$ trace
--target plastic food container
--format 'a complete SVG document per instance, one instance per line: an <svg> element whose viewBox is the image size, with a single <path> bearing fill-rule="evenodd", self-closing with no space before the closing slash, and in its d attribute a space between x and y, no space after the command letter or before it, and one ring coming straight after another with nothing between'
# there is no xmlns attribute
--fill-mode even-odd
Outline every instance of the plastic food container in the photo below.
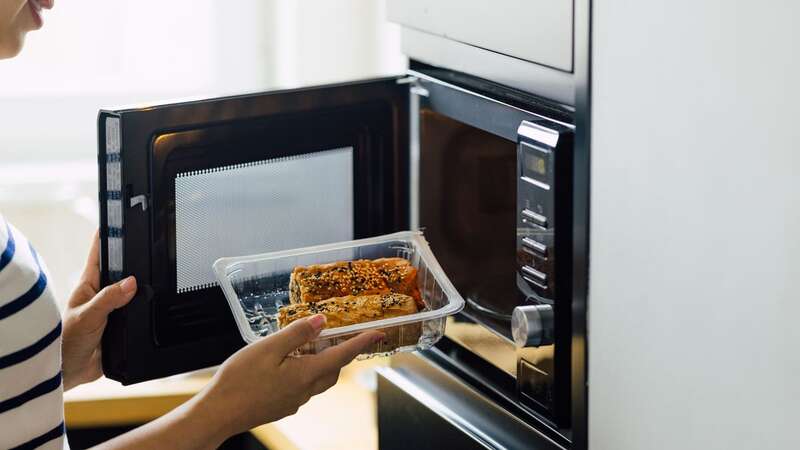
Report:
<svg viewBox="0 0 800 450"><path fill-rule="evenodd" d="M403 351L425 350L435 344L444 334L446 317L458 313L464 307L464 301L445 274L435 258L421 232L402 232L371 238L249 256L220 258L213 266L217 279L228 301L240 332L246 342L250 343L278 331L277 312L280 307L289 304L288 284L291 272L295 267L349 260L401 257L409 260L418 270L417 281L425 307L422 311L413 314L334 328L323 329L318 339L297 350L301 354L314 354L366 330L379 329L387 334L387 339L372 346L360 359Z"/></svg>

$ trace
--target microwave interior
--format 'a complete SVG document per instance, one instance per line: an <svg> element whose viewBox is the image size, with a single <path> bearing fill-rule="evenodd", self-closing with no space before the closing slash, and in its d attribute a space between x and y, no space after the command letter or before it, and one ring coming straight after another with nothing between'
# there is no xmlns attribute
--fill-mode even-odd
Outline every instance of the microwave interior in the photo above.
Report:
<svg viewBox="0 0 800 450"><path fill-rule="evenodd" d="M161 298L154 312L155 339L160 346L167 346L189 342L208 336L210 324L220 333L230 331L230 324L217 319L231 315L222 301L211 266L221 256L236 256L354 239L400 230L405 220L405 213L394 206L401 202L402 167L406 165L391 141L395 110L388 104L378 103L316 111L313 115L299 114L241 121L161 134L153 140L154 175L158 173L153 194L153 283L174 295ZM199 303L224 307L222 311L211 313L204 318L191 314Z"/></svg>
<svg viewBox="0 0 800 450"><path fill-rule="evenodd" d="M551 106L514 95L501 102L473 91L468 76L462 84L419 72L412 78L393 78L101 112L98 123L101 232L101 274L104 285L134 274L141 287L131 304L111 314L103 341L103 363L107 376L128 384L218 364L243 344L221 289L217 286L210 267L216 259L378 235L416 227L422 228L437 258L469 306L452 320L437 352L469 370L476 382L491 386L508 401L545 418L559 428L567 427L569 331L563 324L554 344L522 352L511 341L509 317L514 308L537 300L556 304L556 317L568 324L570 304L535 294L520 276L520 236L553 233L531 228L520 220L520 173L521 123L539 123L556 136L570 134L568 114L560 113L554 121L525 107L552 113ZM562 139L548 151L568 152L569 139Z"/></svg>
<svg viewBox="0 0 800 450"><path fill-rule="evenodd" d="M469 309L481 312L478 316L483 323L503 334L509 334L508 326L502 323L510 321L512 311L520 302L516 281L516 241L514 231L516 227L517 153L516 143L463 123L430 109L422 109L420 113L420 191L425 200L420 200L420 225L435 252L440 263L469 305Z"/></svg>

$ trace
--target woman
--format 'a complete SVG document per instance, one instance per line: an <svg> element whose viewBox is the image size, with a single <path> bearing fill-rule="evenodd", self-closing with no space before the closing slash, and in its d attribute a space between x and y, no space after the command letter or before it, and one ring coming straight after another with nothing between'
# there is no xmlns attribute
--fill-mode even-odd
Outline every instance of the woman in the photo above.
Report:
<svg viewBox="0 0 800 450"><path fill-rule="evenodd" d="M101 376L100 341L109 313L131 301L137 289L136 281L132 276L101 290L99 285L98 240L95 236L84 271L78 286L70 297L62 321L47 282L46 269L33 248L18 231L0 216L0 448L65 448L63 413L63 391ZM142 449L155 448L186 449L215 448L232 435L293 413L313 395L325 391L336 382L340 369L370 344L384 337L379 332L367 332L314 356L294 357L289 355L301 345L316 338L325 323L324 316L318 315L294 323L282 331L240 350L224 363L204 390L179 408L152 422L103 444L101 448L115 449L130 448ZM0 58L11 58L20 52L26 33L43 25L41 11L53 8L53 0L0 0Z"/></svg>

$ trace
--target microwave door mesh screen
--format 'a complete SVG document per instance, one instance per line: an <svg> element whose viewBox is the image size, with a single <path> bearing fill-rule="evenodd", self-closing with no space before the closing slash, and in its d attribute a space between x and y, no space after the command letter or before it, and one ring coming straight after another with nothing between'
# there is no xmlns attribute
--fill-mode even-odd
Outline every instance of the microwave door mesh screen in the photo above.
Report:
<svg viewBox="0 0 800 450"><path fill-rule="evenodd" d="M176 287L178 294L217 285L212 268L213 263L220 257L248 255L353 239L354 220L353 167L353 147L338 149L178 174L175 180L175 206Z"/></svg>

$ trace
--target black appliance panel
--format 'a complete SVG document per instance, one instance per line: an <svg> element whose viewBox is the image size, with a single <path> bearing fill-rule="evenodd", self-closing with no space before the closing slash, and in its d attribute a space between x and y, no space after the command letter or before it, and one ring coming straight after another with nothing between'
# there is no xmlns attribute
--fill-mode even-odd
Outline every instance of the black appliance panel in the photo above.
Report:
<svg viewBox="0 0 800 450"><path fill-rule="evenodd" d="M553 119L552 105L541 106L535 101L528 102L527 109L470 90L427 79L422 75L419 89L411 91L420 97L419 112L413 115L419 118L419 223L443 267L467 302L464 312L447 325L448 342L440 344L459 364L480 375L487 386L507 390L506 394L566 433L570 425L570 355L571 319L570 276L571 246L568 240L571 209L570 170L573 126L563 120L564 112ZM538 348L515 348L511 332L511 315L516 308L543 304L552 309L554 318L553 342ZM452 345L464 347L468 352L452 351ZM567 232L555 234L556 227ZM565 238L556 242L557 235Z"/></svg>
<svg viewBox="0 0 800 450"><path fill-rule="evenodd" d="M209 285L178 292L176 277L176 178L182 174L248 164L257 161L300 156L328 149L352 147L353 237L360 238L408 228L408 111L408 88L393 78L329 86L101 112L99 119L99 156L101 215L101 276L104 286L131 274L138 278L140 289L131 304L111 314L103 341L105 375L127 384L217 364L243 344L220 288Z"/></svg>
<svg viewBox="0 0 800 450"><path fill-rule="evenodd" d="M436 449L447 448L470 449L508 449L563 450L565 442L551 437L515 416L503 405L478 391L450 371L417 354L403 354L393 358L391 367L379 369L377 393L379 449Z"/></svg>
<svg viewBox="0 0 800 450"><path fill-rule="evenodd" d="M559 426L568 426L570 422L570 400L572 316L572 250L571 231L572 225L573 131L551 122L534 121L521 123L518 132L517 227L518 285L527 305L549 305L554 316L552 345L534 349L521 349L518 365L518 388L521 396L531 403L549 409Z"/></svg>

